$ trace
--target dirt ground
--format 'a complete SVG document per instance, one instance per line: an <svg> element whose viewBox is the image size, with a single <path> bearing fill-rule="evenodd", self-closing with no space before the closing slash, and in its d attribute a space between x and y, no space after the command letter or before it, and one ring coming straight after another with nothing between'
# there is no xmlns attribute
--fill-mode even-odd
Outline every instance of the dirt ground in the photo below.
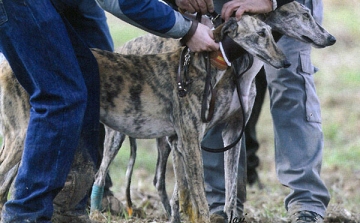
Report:
<svg viewBox="0 0 360 223"><path fill-rule="evenodd" d="M286 223L288 220L283 204L284 199L290 191L279 183L276 177L272 155L272 150L269 148L260 148L259 156L263 158L259 169L259 174L263 187L261 190L258 184L248 187L247 198L245 205L246 222L261 223L277 222ZM325 222L348 223L360 223L360 195L359 191L360 179L360 171L354 172L337 167L332 167L323 169L322 176L331 194L331 200L329 205ZM132 198L135 206L143 211L142 216L129 218L112 215L108 212L96 215L95 219L105 222L118 222L141 223L145 222L160 223L169 222L158 196L152 184L153 173L141 168L135 170L132 185ZM167 185L169 197L171 194L173 183L173 177L171 163L168 164ZM125 189L121 187L116 190L116 195L125 205Z"/></svg>
<svg viewBox="0 0 360 223"><path fill-rule="evenodd" d="M283 200L289 191L274 180L268 179L273 177L271 173L266 176L262 176L262 183L266 186L260 190L257 185L248 188L248 200L245 205L246 222L262 223L275 222L284 223L288 221L283 205ZM327 170L323 173L326 184L329 185L332 195L332 199L329 205L325 222L348 223L360 223L360 216L358 206L359 203L351 205L354 208L351 210L347 208L352 197L359 197L358 190L360 183L360 177L354 178L347 174L338 170ZM149 185L152 180L150 176L143 180L150 183L144 189L136 188L132 189L132 194L135 205L146 214L141 217L135 217L129 218L112 215L108 212L98 215L95 219L105 222L124 222L135 223L146 222L161 223L170 222L167 218L158 196ZM125 204L124 193L119 192L115 195ZM355 175L359 176L359 172ZM143 175L144 173L139 174Z"/></svg>

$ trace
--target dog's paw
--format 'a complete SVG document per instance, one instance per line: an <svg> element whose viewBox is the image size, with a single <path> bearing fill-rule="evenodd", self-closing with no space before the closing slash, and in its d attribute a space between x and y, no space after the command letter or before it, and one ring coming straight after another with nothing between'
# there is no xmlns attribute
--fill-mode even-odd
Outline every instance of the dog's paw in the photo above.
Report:
<svg viewBox="0 0 360 223"><path fill-rule="evenodd" d="M125 211L125 206L113 195L109 195L111 196L104 196L102 200L102 206L105 212L110 211L111 214L113 215L122 216L126 210Z"/></svg>
<svg viewBox="0 0 360 223"><path fill-rule="evenodd" d="M211 214L210 218L210 222L213 223L227 223L227 219L226 214L222 213L222 214L216 212L216 213Z"/></svg>

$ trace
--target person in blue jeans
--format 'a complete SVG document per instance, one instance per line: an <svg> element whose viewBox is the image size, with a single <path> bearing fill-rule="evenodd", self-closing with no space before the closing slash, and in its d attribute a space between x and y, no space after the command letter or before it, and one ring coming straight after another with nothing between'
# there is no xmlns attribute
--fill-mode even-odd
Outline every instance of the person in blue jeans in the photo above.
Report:
<svg viewBox="0 0 360 223"><path fill-rule="evenodd" d="M313 76L316 70L310 61L311 45L297 41L289 37L284 36L278 41L278 45L282 50L291 64L290 68L276 69L268 65L264 65L270 98L270 108L273 120L275 140L275 158L277 175L281 184L291 189L291 193L285 198L285 206L292 223L317 222L323 222L326 213L326 209L330 199L329 193L324 183L320 177L320 172L322 160L323 138L321 123L320 104L316 92ZM225 199L225 193L223 163L223 154L204 152L203 155L206 193L211 213L215 213L223 217L225 223L227 216L223 211ZM291 1L277 0L214 0L215 11L219 12L226 21L233 13L239 19L244 12L254 13L259 12L265 13ZM242 155L238 172L245 178L240 179L238 185L241 192L238 198L238 213L243 214L243 203L246 197L246 173L244 155ZM221 136L222 126L218 126L208 132L202 144L211 148L219 148L224 145ZM297 0L310 9L315 19L321 24L323 7L321 0ZM176 0L176 4L186 10L193 10L187 7L189 0Z"/></svg>
<svg viewBox="0 0 360 223"><path fill-rule="evenodd" d="M99 77L96 60L89 49L89 43L104 35L101 27L104 23L98 23L90 20L100 21L105 18L103 13L97 10L91 14L98 18L89 17L84 19L85 24L83 29L76 31L77 26L82 24L71 22L78 19L75 14L87 12L86 7L94 7L91 1L40 0L36 1L26 0L20 1L0 0L0 50L6 57L19 82L29 94L31 107L29 124L22 158L14 184L10 200L5 203L2 211L1 222L50 222L53 215L53 201L63 187L71 168L78 164L94 171L86 171L77 173L86 179L95 172L95 164L98 158L99 114ZM211 29L201 24L196 27L194 23L188 20L163 3L155 0L127 1L116 1L116 10L125 15L127 19L156 34L176 38L185 38L187 44L192 51L217 50L219 46L213 41ZM92 178L83 189L84 195L75 199L78 204L75 209L84 212L84 204L87 196L86 191L92 184ZM88 218L69 218L67 222L89 222ZM93 40L83 39L87 32L93 32ZM75 8L73 12L67 11L68 7L74 4L82 7ZM79 160L74 161L75 153Z"/></svg>

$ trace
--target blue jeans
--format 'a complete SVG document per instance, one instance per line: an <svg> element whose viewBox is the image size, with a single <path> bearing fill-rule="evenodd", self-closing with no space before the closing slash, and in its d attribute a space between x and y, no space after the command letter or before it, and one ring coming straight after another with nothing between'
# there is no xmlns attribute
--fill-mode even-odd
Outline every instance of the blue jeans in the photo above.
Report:
<svg viewBox="0 0 360 223"><path fill-rule="evenodd" d="M0 48L9 62L19 82L29 94L31 107L29 124L27 132L22 160L14 184L12 199L5 204L2 214L2 222L50 222L53 211L53 199L63 186L70 169L76 149L79 149L90 156L93 162L96 162L97 156L99 113L99 81L97 63L87 45L94 47L97 46L81 40L80 36L85 34L77 34L68 21L63 19L56 10L50 1L44 0L33 2L27 0L23 1L1 0L0 5ZM111 40L109 47L112 48Z"/></svg>
<svg viewBox="0 0 360 223"><path fill-rule="evenodd" d="M100 8L97 4L95 0L52 0L52 2L59 13L65 17L69 22L76 32L85 43L91 48L98 48L103 50L112 51L114 50L113 42L111 37L104 10Z"/></svg>

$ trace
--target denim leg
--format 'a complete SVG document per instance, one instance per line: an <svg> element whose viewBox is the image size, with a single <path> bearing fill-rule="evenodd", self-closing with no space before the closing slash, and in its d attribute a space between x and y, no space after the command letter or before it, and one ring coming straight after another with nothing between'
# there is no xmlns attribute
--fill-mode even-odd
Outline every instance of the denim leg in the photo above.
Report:
<svg viewBox="0 0 360 223"><path fill-rule="evenodd" d="M20 83L30 95L31 112L22 160L14 184L14 191L12 195L12 199L5 204L2 214L2 222L50 222L53 210L52 202L57 193L61 190L70 168L82 129L89 128L97 134L98 116L92 114L86 110L97 106L87 106L87 97L89 92L82 73L85 63L80 67L75 53L62 19L48 0L40 0L35 2L3 0L0 4L0 50L4 53ZM85 141L87 145L97 145L96 137L89 132ZM94 70L94 57L91 61L87 61L90 70ZM89 57L91 51L88 51L84 58ZM83 119L89 114L96 122L91 118ZM98 106L94 113L98 113Z"/></svg>
<svg viewBox="0 0 360 223"><path fill-rule="evenodd" d="M99 7L95 0L52 0L55 7L60 14L65 17L80 37L87 45L90 48L96 48L109 51L114 51L114 46L113 41L111 37L110 32L104 10ZM99 128L100 133L99 138L99 159L96 165L97 169L100 166L103 153L103 145L105 134L105 130L104 126L101 122ZM111 194L110 188L112 185L112 181L109 174L107 174L104 192ZM78 205L78 209L83 209L87 202L87 197Z"/></svg>
<svg viewBox="0 0 360 223"><path fill-rule="evenodd" d="M209 208L211 213L218 211L223 211L225 202L225 190L224 167L224 153L214 153L208 152L203 150L202 152L204 171L205 189L207 200L209 204ZM207 134L205 135L202 143L206 146L210 148L220 148L224 147L221 133L224 126L220 125L209 130Z"/></svg>
<svg viewBox="0 0 360 223"><path fill-rule="evenodd" d="M55 7L69 22L76 32L85 43L91 48L98 48L103 50L112 51L114 50L114 46L113 41L111 37L104 10L100 8L94 0L52 0Z"/></svg>
<svg viewBox="0 0 360 223"><path fill-rule="evenodd" d="M277 70L269 66L265 66L270 96L270 104L274 127L275 143L275 153L276 169L280 182L292 190L291 194L285 198L285 208L291 212L295 211L308 210L314 211L323 216L329 201L329 193L324 183L320 177L320 172L322 160L323 136L321 125L320 104L316 94L313 76L315 68L311 63L310 58L311 47L309 44L301 43L293 39L283 36L278 43L281 48L292 65L289 68Z"/></svg>

